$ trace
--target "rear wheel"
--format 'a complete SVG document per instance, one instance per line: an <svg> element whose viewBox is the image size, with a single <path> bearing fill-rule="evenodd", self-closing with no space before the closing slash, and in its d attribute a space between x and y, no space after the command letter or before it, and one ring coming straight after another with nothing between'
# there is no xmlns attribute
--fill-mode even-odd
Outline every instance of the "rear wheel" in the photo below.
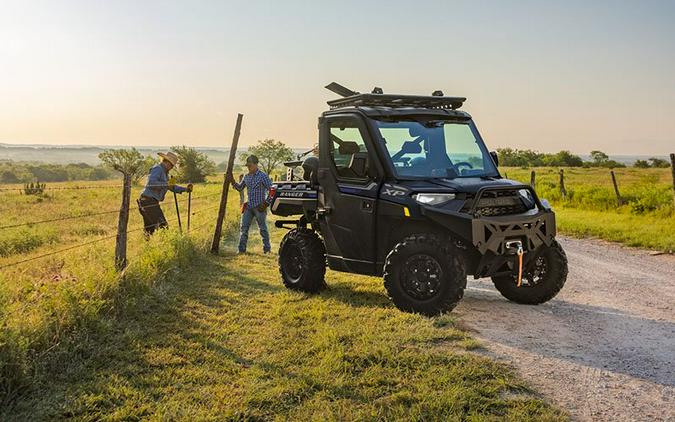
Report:
<svg viewBox="0 0 675 422"><path fill-rule="evenodd" d="M279 252L279 267L283 282L287 288L307 292L317 292L326 286L324 278L326 267L325 249L322 241L315 232L307 229L299 228L288 231L281 242Z"/></svg>
<svg viewBox="0 0 675 422"><path fill-rule="evenodd" d="M555 240L550 247L545 247L524 272L522 279L521 287L517 287L517 275L493 277L492 281L499 292L508 299L514 302L522 304L538 304L546 302L556 296L563 287L567 277L568 269L566 254L560 245Z"/></svg>
<svg viewBox="0 0 675 422"><path fill-rule="evenodd" d="M448 241L444 241L433 235L420 234L410 236L394 247L386 259L384 273L384 285L391 299L399 309L431 316L450 311L457 305L462 298L466 282L466 272L459 253Z"/></svg>

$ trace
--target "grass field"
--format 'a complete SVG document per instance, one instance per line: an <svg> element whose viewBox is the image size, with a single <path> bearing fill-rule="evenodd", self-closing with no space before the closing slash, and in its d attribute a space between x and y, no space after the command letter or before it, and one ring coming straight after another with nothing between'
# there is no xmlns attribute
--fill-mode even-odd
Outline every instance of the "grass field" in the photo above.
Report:
<svg viewBox="0 0 675 422"><path fill-rule="evenodd" d="M258 237L251 237L251 255L233 255L239 196L231 194L225 242L221 257L207 254L211 225L183 237L173 228L145 243L139 231L130 234L130 266L121 277L112 270L113 239L1 271L0 280L0 387L4 402L0 420L71 418L86 420L192 419L315 419L458 419L562 420L566 415L542 401L504 366L472 352L481 346L457 327L451 315L431 318L402 313L389 303L380 279L327 272L328 291L312 296L288 291L281 286L275 256L262 255ZM0 205L4 225L98 211L103 212L120 206L118 190L57 191L44 199L15 195ZM112 214L18 228L39 240L25 247L9 241L0 265L113 234L117 216ZM196 187L194 211L216 205L219 183ZM194 226L214 222L216 209L194 215ZM134 209L129 228L140 228L140 219ZM163 205L169 220L173 219L172 202ZM275 246L284 232L272 229Z"/></svg>
<svg viewBox="0 0 675 422"><path fill-rule="evenodd" d="M142 236L140 216L132 206L130 225L129 267L121 276L113 270L113 246L121 188L108 182L52 184L46 196L28 196L2 190L0 227L95 213L87 217L2 229L0 240L0 266L92 241L103 241L8 268L0 272L0 395L4 409L0 419L22 420L73 417L86 420L154 419L379 419L565 419L565 415L542 401L503 366L471 352L481 347L448 316L429 318L401 313L390 304L380 279L327 272L328 290L315 297L286 291L280 284L275 257L256 253L240 257L233 254L238 214L238 195L231 194L223 255L207 254L221 183L198 185L193 198L192 235L178 235L172 197L163 206L172 228L146 242ZM616 172L625 205L617 206L607 169L566 169L567 199L559 197L557 169L537 169L537 191L555 206L561 233L595 237L664 250L675 248L675 227L667 171L623 169ZM508 177L529 182L529 169L502 169ZM271 229L276 245L284 232ZM185 225L186 196L180 202ZM85 184L95 189L68 189ZM261 251L254 235L252 249Z"/></svg>
<svg viewBox="0 0 675 422"><path fill-rule="evenodd" d="M675 249L675 212L673 206L672 178L670 169L647 169L625 168L615 170L618 185L624 204L619 207L612 185L609 170L597 168L570 168L564 169L567 197L563 200L559 188L559 176L557 168L536 168L536 189L539 197L548 199L556 212L559 231L565 234L583 237L596 237L633 246L666 251ZM511 168L501 168L501 172L510 178L529 184L531 169Z"/></svg>

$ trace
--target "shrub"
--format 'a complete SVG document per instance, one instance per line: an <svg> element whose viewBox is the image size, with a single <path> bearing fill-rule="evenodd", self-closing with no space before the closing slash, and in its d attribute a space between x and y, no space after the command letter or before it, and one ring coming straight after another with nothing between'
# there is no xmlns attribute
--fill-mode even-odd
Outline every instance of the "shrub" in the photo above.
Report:
<svg viewBox="0 0 675 422"><path fill-rule="evenodd" d="M43 194L46 187L46 183L42 183L42 185L39 181L34 183L33 182L27 183L24 186L24 193L27 195L41 195Z"/></svg>

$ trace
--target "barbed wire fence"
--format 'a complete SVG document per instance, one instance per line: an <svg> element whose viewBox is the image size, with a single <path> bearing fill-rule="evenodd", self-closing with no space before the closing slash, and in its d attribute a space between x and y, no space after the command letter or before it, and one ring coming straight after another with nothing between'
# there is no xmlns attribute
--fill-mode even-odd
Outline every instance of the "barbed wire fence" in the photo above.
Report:
<svg viewBox="0 0 675 422"><path fill-rule="evenodd" d="M128 198L122 197L122 207L87 213L80 213L49 218L0 225L0 233L6 230L28 227L32 227L64 221L80 220L92 217L117 214L122 217L126 216L126 224L118 224L116 233L74 244L55 250L36 255L18 259L0 265L0 270L5 270L45 258L64 254L71 251L114 239L116 239L115 252L115 263L118 271L122 271L127 265L126 249L127 235L145 230L144 222L140 227L128 229L128 217L135 204ZM208 200L223 196L223 191L197 196L188 200L188 216L192 216L220 208L220 201L216 202ZM122 195L130 194L132 186L120 184L114 185L87 185L46 187L45 191L71 191L100 189L107 190L122 188ZM186 226L186 234L195 233L215 224L215 221L208 221L196 227ZM1 187L0 192L16 192L23 193L23 188ZM176 223L180 218L177 210L176 217L166 219L167 223ZM161 203L144 206L148 208L161 206ZM167 187L164 185L151 185L150 187L160 186ZM207 184L199 184L195 187L205 186Z"/></svg>

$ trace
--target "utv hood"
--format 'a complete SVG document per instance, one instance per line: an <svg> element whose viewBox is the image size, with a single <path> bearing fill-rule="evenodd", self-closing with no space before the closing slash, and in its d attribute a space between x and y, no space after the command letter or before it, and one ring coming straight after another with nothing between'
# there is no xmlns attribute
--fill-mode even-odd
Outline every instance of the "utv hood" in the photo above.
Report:
<svg viewBox="0 0 675 422"><path fill-rule="evenodd" d="M473 177L471 178L439 179L434 179L415 181L409 181L402 184L413 190L425 191L442 190L449 190L454 192L475 194L480 188L489 187L496 187L522 185L519 183L508 179L488 178Z"/></svg>

